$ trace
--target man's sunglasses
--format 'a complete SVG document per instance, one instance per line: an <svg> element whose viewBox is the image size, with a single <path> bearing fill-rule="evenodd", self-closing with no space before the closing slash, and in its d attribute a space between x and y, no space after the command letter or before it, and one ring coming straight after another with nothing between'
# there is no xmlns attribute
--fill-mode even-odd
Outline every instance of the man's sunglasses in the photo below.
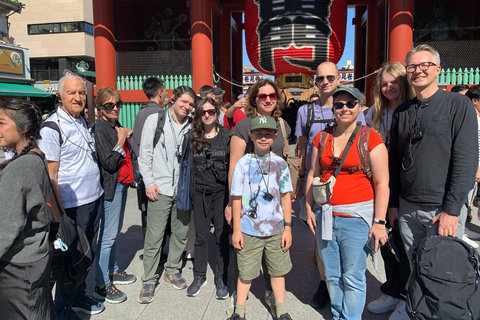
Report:
<svg viewBox="0 0 480 320"><path fill-rule="evenodd" d="M122 102L121 100L116 103L108 102L100 106L103 107L106 111L110 111L114 109L114 107L117 107L119 110L122 106Z"/></svg>
<svg viewBox="0 0 480 320"><path fill-rule="evenodd" d="M273 93L269 94L261 94L257 95L257 96L260 101L264 101L268 98L273 101L277 99L276 93Z"/></svg>
<svg viewBox="0 0 480 320"><path fill-rule="evenodd" d="M335 81L336 77L335 75L328 75L325 77L323 76L317 76L315 81L318 83L323 83L325 79L325 78L327 79L329 83L333 83Z"/></svg>
<svg viewBox="0 0 480 320"><path fill-rule="evenodd" d="M208 113L209 116L214 116L216 115L216 111L215 109L211 109L209 110L204 110L202 111L202 115L203 117Z"/></svg>
<svg viewBox="0 0 480 320"><path fill-rule="evenodd" d="M347 106L347 108L352 109L356 106L358 102L356 101L347 101L346 103L338 102L333 104L333 106L336 110L340 110L341 109L345 106Z"/></svg>

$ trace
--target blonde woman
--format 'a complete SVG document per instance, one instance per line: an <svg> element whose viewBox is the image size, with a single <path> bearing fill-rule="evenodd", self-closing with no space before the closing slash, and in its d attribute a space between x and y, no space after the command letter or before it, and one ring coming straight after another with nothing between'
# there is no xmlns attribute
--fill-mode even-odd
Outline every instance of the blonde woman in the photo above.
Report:
<svg viewBox="0 0 480 320"><path fill-rule="evenodd" d="M368 111L365 123L380 133L388 150L390 139L390 127L394 110L402 103L414 97L411 88L407 81L405 67L399 62L395 62L390 64L384 64L380 69L377 75L372 93L374 104Z"/></svg>

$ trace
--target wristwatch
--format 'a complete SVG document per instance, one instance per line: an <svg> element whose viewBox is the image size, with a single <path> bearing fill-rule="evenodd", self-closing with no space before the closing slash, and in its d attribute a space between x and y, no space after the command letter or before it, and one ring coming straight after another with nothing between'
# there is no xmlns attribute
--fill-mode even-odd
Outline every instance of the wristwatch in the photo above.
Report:
<svg viewBox="0 0 480 320"><path fill-rule="evenodd" d="M293 222L284 222L284 225L285 227L288 226L292 228L293 224Z"/></svg>
<svg viewBox="0 0 480 320"><path fill-rule="evenodd" d="M382 225L386 225L386 220L380 220L376 218L374 219L374 223L380 224Z"/></svg>

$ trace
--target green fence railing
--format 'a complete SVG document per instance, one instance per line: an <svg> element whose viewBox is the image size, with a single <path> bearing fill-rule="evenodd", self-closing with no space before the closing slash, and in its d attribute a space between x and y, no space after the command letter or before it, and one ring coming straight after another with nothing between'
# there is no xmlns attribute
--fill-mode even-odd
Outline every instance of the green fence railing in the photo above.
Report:
<svg viewBox="0 0 480 320"><path fill-rule="evenodd" d="M117 90L142 90L142 84L147 78L152 76L145 76L139 75L141 76L123 76L117 77ZM166 89L172 90L178 87L183 85L187 86L192 87L192 75L167 75L165 76L156 76L164 81Z"/></svg>
<svg viewBox="0 0 480 320"><path fill-rule="evenodd" d="M465 68L464 69L460 68L457 71L454 67L451 71L450 68L444 69L441 70L441 74L437 78L437 82L442 83L446 83L447 85L466 84L480 84L480 71L478 67L474 71L473 67L469 69Z"/></svg>
<svg viewBox="0 0 480 320"><path fill-rule="evenodd" d="M133 103L124 103L120 111L119 118L119 122L120 122L122 126L127 127L131 129L133 129L135 118L137 114L140 110L142 103L140 102L135 102Z"/></svg>

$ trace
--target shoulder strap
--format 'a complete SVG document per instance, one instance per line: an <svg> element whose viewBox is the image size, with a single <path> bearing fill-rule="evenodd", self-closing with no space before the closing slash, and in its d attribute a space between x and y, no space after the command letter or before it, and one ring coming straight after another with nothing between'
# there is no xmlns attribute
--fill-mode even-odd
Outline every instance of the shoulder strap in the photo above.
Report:
<svg viewBox="0 0 480 320"><path fill-rule="evenodd" d="M286 137L286 131L284 123L284 120L280 117L278 120L280 124L281 129L284 140L284 147L283 154L285 159L289 158L290 157L289 146L288 141Z"/></svg>
<svg viewBox="0 0 480 320"><path fill-rule="evenodd" d="M30 154L38 156L42 161L44 163L44 167L46 171L47 178L49 182L51 187L51 191L54 196L54 197L60 216L62 216L66 213L63 210L62 206L60 204L58 199L54 188L49 175L49 171L47 166L44 162L44 157L36 152L34 151L30 151L26 154Z"/></svg>
<svg viewBox="0 0 480 320"><path fill-rule="evenodd" d="M356 136L361 126L361 123L357 123L357 125L355 129L351 135L343 152L343 155L341 159L340 163L336 169L334 174L335 178L337 177L342 167L350 148L351 147Z"/></svg>
<svg viewBox="0 0 480 320"><path fill-rule="evenodd" d="M41 128L47 127L52 129L58 132L59 136L59 140L60 146L62 146L64 141L63 140L61 132L59 127L57 123L53 121L45 121L41 126Z"/></svg>
<svg viewBox="0 0 480 320"><path fill-rule="evenodd" d="M360 134L359 138L357 142L357 148L360 158L363 169L364 172L369 180L372 181L372 175L370 163L369 152L369 142L370 128L367 126L362 126L360 130Z"/></svg>
<svg viewBox="0 0 480 320"><path fill-rule="evenodd" d="M306 136L308 140L308 136L311 129L311 127L315 119L315 113L314 102L309 102L307 108L307 115L306 132Z"/></svg>
<svg viewBox="0 0 480 320"><path fill-rule="evenodd" d="M158 112L158 117L156 129L154 136L153 143L153 148L155 148L160 138L164 131L163 132L165 121L165 113L167 113L163 110L162 110Z"/></svg>

